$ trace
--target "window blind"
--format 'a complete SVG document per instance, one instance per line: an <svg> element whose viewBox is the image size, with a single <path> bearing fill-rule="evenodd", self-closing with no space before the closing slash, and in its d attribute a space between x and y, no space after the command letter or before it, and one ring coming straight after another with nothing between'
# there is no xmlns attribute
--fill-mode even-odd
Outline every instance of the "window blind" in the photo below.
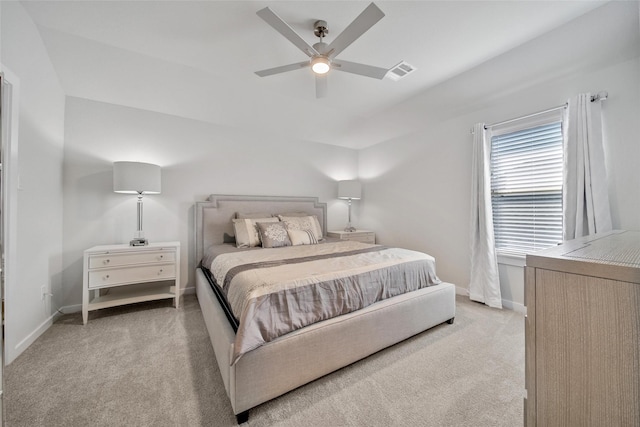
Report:
<svg viewBox="0 0 640 427"><path fill-rule="evenodd" d="M563 161L563 142L561 121L555 122L506 133L492 137L491 166L491 186L492 204L496 249L503 253L523 254L554 246L562 240L562 183Z"/></svg>

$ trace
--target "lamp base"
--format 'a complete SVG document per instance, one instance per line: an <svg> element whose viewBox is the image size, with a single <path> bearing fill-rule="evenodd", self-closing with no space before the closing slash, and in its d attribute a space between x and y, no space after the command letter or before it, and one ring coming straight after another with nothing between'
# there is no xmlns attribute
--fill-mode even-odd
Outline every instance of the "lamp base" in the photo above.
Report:
<svg viewBox="0 0 640 427"><path fill-rule="evenodd" d="M144 238L135 238L130 241L130 246L144 246L148 245L148 241Z"/></svg>
<svg viewBox="0 0 640 427"><path fill-rule="evenodd" d="M355 232L356 230L356 228L352 226L348 226L343 230L346 232Z"/></svg>

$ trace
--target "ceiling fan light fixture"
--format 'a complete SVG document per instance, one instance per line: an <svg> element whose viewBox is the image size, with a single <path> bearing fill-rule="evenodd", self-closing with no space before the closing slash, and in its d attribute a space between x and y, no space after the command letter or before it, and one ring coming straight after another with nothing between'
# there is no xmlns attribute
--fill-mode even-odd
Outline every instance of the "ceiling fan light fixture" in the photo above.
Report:
<svg viewBox="0 0 640 427"><path fill-rule="evenodd" d="M330 62L328 58L323 56L315 56L311 61L311 68L314 73L319 74L326 74L330 69Z"/></svg>
<svg viewBox="0 0 640 427"><path fill-rule="evenodd" d="M389 74L389 69L337 59L337 56L386 15L372 2L329 44L324 43L324 38L328 33L328 26L326 21L320 20L314 22L314 33L320 40L312 46L306 41L287 23L268 7L256 11L257 15L304 53L309 58L301 62L254 72L259 76L263 77L309 67L315 75L316 89L316 99L326 96L327 74L333 70L345 72L377 79L382 79ZM408 73L404 69L402 73Z"/></svg>

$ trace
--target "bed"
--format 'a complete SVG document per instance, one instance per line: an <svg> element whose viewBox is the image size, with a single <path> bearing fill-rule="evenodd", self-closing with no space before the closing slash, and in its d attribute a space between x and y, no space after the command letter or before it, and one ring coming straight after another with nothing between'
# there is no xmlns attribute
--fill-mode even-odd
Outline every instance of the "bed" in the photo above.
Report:
<svg viewBox="0 0 640 427"><path fill-rule="evenodd" d="M318 310L321 314L291 321L273 320L276 325L290 325L272 336L265 332L264 320L271 316L251 315L261 319L261 327L251 329L245 315L237 313L234 307L261 307L264 301L236 300L230 290L239 287L246 276L272 277L271 271L289 277L294 269L309 270L309 263L329 262L334 266L354 263L360 275L378 274L368 266L372 259L402 259L403 266L426 265L432 257L412 251L354 242L333 242L326 238L326 204L313 197L279 197L212 195L207 200L195 204L195 235L196 293L232 409L239 424L247 420L251 408L442 323L452 323L455 315L455 286L439 280L435 275L435 262L433 272L403 273L406 288L414 286L413 281L430 282L415 290L394 291L376 302L358 302L362 307L344 309L345 303L334 309L338 312L326 316L327 309ZM234 245L235 231L233 221L238 215L253 218L279 214L287 216L316 217L315 227L320 229L322 244L294 246L273 249L249 248L238 256ZM314 272L322 277L322 289L336 282L339 286L343 281L340 277ZM282 265L281 257L286 257L289 264L291 256L298 257L293 266ZM290 287L273 282L276 289L288 291ZM390 264L389 271L397 271L399 267ZM344 250L343 257L335 255ZM251 291L238 292L244 296ZM238 260L246 260L248 267ZM365 291L358 289L358 296Z"/></svg>

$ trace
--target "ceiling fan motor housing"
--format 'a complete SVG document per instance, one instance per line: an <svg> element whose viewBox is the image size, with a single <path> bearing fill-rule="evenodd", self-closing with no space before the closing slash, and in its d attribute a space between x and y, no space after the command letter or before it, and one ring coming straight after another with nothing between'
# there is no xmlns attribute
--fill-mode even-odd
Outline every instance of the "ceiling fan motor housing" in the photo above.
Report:
<svg viewBox="0 0 640 427"><path fill-rule="evenodd" d="M323 20L319 20L314 23L314 33L316 37L324 38L329 32L327 22Z"/></svg>

